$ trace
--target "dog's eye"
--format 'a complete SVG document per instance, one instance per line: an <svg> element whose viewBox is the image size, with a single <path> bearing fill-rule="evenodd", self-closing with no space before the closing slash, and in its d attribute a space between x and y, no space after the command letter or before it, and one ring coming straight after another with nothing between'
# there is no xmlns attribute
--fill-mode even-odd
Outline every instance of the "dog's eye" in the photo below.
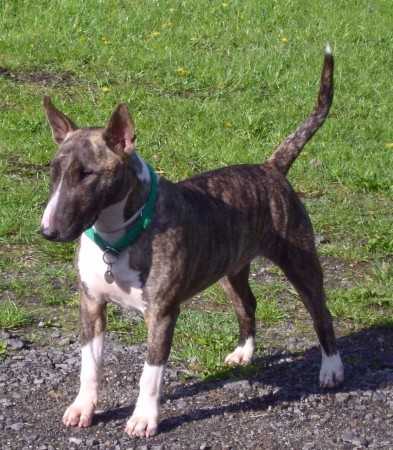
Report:
<svg viewBox="0 0 393 450"><path fill-rule="evenodd" d="M92 174L93 176L93 172L88 170L81 170L80 173L80 179L83 180L91 176Z"/></svg>

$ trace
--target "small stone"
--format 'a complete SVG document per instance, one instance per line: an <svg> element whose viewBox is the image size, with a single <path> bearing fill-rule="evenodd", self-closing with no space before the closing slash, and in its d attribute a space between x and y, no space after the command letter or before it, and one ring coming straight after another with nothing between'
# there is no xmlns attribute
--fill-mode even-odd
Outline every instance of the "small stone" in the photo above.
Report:
<svg viewBox="0 0 393 450"><path fill-rule="evenodd" d="M69 358L65 361L67 364L72 366L80 362L80 357L78 356Z"/></svg>
<svg viewBox="0 0 393 450"><path fill-rule="evenodd" d="M318 246L324 245L330 243L330 240L324 236L320 235L319 235L315 237L315 245Z"/></svg>
<svg viewBox="0 0 393 450"><path fill-rule="evenodd" d="M24 345L23 341L17 338L12 338L14 339L8 339L6 340L7 344L7 350L11 350L11 351L15 350L19 350L23 348L24 346Z"/></svg>
<svg viewBox="0 0 393 450"><path fill-rule="evenodd" d="M74 444L79 445L83 442L83 440L79 438L71 437L70 439L69 437L69 442Z"/></svg>
<svg viewBox="0 0 393 450"><path fill-rule="evenodd" d="M230 382L223 385L224 389L239 391L243 391L250 390L251 386L249 381L247 380L241 380L243 381Z"/></svg>
<svg viewBox="0 0 393 450"><path fill-rule="evenodd" d="M340 403L344 403L348 402L348 401L351 396L349 393L338 392L340 393L336 393L335 396L336 401Z"/></svg>
<svg viewBox="0 0 393 450"><path fill-rule="evenodd" d="M315 448L315 444L313 443L306 443L302 448L302 450L311 450Z"/></svg>
<svg viewBox="0 0 393 450"><path fill-rule="evenodd" d="M61 369L65 370L69 369L69 366L66 364L58 363L60 364L55 364L55 366L57 369Z"/></svg>
<svg viewBox="0 0 393 450"><path fill-rule="evenodd" d="M15 423L9 426L9 428L15 431L19 431L24 427L24 423L22 422L17 422L19 423Z"/></svg>
<svg viewBox="0 0 393 450"><path fill-rule="evenodd" d="M318 160L313 159L309 161L309 165L314 168L318 169L322 169L324 165L323 162Z"/></svg>
<svg viewBox="0 0 393 450"><path fill-rule="evenodd" d="M176 404L177 408L181 410L185 409L187 407L187 403L183 400L185 399L183 399L179 400Z"/></svg>
<svg viewBox="0 0 393 450"><path fill-rule="evenodd" d="M258 389L258 396L260 397L269 396L273 393L272 392L271 388L262 388Z"/></svg>
<svg viewBox="0 0 393 450"><path fill-rule="evenodd" d="M350 433L344 433L341 437L344 442L348 442L353 445L363 447L361 446L366 446L368 443L369 442L365 439L361 437L355 436L354 434Z"/></svg>
<svg viewBox="0 0 393 450"><path fill-rule="evenodd" d="M11 407L12 405L12 401L6 398L4 398L0 400L1 405L4 407Z"/></svg>

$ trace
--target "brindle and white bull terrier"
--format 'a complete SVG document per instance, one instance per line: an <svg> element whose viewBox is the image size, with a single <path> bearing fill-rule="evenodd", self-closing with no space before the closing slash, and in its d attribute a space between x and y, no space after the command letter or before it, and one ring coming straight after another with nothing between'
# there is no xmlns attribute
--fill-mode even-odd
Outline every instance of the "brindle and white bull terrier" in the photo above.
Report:
<svg viewBox="0 0 393 450"><path fill-rule="evenodd" d="M45 112L59 149L51 165L50 199L42 218L41 233L47 239L58 242L67 242L80 238L76 261L80 290L80 324L81 358L80 391L64 414L63 421L66 426L90 426L97 404L102 367L107 301L111 300L127 308L134 308L143 314L148 330L147 356L140 381L140 393L133 413L124 430L130 436L150 437L157 433L160 401L164 372L181 303L218 281L234 306L240 329L238 347L224 360L230 365L251 363L254 350L256 300L250 288L248 279L251 261L259 255L267 258L280 267L298 292L311 316L322 350L322 363L319 379L321 388L335 388L343 382L344 371L337 347L331 316L326 306L321 266L315 248L312 226L304 207L285 177L288 170L307 142L322 125L327 115L333 99L333 57L328 46L325 55L317 102L309 117L283 142L265 163L231 166L200 174L175 184L161 177L135 152L136 138L134 124L125 104L120 104L105 128L95 127L80 128L54 107L46 95L44 101Z"/></svg>

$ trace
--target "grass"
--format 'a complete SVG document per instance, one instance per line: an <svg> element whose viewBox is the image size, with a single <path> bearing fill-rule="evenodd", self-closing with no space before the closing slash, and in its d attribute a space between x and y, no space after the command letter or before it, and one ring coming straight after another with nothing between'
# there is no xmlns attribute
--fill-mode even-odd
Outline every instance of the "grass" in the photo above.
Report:
<svg viewBox="0 0 393 450"><path fill-rule="evenodd" d="M32 320L32 316L30 312L24 308L18 307L15 303L7 302L0 305L0 328L5 328L9 329L18 328L30 324Z"/></svg>
<svg viewBox="0 0 393 450"><path fill-rule="evenodd" d="M317 233L330 241L319 249L321 256L340 261L346 278L352 265L357 267L352 286L328 285L331 308L339 321L361 327L392 324L393 306L391 301L393 240L392 222L393 106L390 100L392 64L389 50L392 46L391 22L393 7L388 1L314 1L260 2L256 0L220 2L150 1L40 0L36 2L5 0L0 3L0 232L0 306L17 315L19 311L35 310L33 322L45 319L57 308L61 327L71 328L76 308L75 279L71 265L76 244L58 245L45 242L37 232L48 193L48 167L56 149L42 111L42 94L49 93L57 106L80 125L104 125L120 100L130 105L137 127L139 152L168 178L174 181L201 171L230 164L261 161L307 116L315 101L325 42L331 43L336 60L334 104L327 122L301 154L288 176L306 205ZM236 326L217 287L202 294L203 309L193 305L180 320L173 356L188 360L195 351L200 373L209 372L233 343ZM251 282L259 300L257 318L267 326L284 323L292 312L296 295L272 268L268 268L269 282L262 285L258 276ZM144 338L143 324L127 321L119 312L110 312L110 329L138 341ZM206 334L215 323L222 325L207 339ZM199 324L190 333L187 323Z"/></svg>

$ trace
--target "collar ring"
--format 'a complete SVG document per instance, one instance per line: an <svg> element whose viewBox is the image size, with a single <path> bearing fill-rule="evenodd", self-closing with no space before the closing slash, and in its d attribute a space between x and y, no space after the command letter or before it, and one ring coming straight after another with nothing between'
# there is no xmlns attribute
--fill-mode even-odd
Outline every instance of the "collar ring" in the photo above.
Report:
<svg viewBox="0 0 393 450"><path fill-rule="evenodd" d="M108 265L112 265L116 263L118 260L120 252L116 249L108 246L104 251L103 256L102 255L104 263Z"/></svg>

